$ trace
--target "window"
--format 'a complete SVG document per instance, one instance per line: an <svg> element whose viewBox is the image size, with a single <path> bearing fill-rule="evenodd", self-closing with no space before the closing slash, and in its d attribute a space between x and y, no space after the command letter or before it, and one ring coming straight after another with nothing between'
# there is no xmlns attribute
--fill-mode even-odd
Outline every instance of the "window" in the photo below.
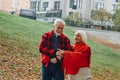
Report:
<svg viewBox="0 0 120 80"><path fill-rule="evenodd" d="M70 3L69 8L72 8L74 5L74 0L70 0Z"/></svg>
<svg viewBox="0 0 120 80"><path fill-rule="evenodd" d="M40 1L38 2L38 6L37 10L40 11Z"/></svg>
<svg viewBox="0 0 120 80"><path fill-rule="evenodd" d="M69 7L74 9L78 8L82 8L83 0L70 0L70 4Z"/></svg>
<svg viewBox="0 0 120 80"><path fill-rule="evenodd" d="M119 2L119 0L115 0L115 2Z"/></svg>
<svg viewBox="0 0 120 80"><path fill-rule="evenodd" d="M74 5L77 5L77 1L79 0L74 0Z"/></svg>
<svg viewBox="0 0 120 80"><path fill-rule="evenodd" d="M54 10L60 10L60 1L55 1L54 4Z"/></svg>
<svg viewBox="0 0 120 80"><path fill-rule="evenodd" d="M94 8L97 9L98 9L98 3L95 3L95 4Z"/></svg>
<svg viewBox="0 0 120 80"><path fill-rule="evenodd" d="M36 9L36 2L30 2L30 8L34 10Z"/></svg>
<svg viewBox="0 0 120 80"><path fill-rule="evenodd" d="M100 8L104 8L104 3L100 3Z"/></svg>
<svg viewBox="0 0 120 80"><path fill-rule="evenodd" d="M96 2L94 5L94 8L97 10L103 8L104 8L104 3L100 2Z"/></svg>
<svg viewBox="0 0 120 80"><path fill-rule="evenodd" d="M36 10L36 8L37 6L37 11L40 11L40 0L37 5L36 5L36 1L32 1L34 2L30 2L30 8L34 10Z"/></svg>
<svg viewBox="0 0 120 80"><path fill-rule="evenodd" d="M79 0L78 3L78 7L81 8L82 8L83 0Z"/></svg>
<svg viewBox="0 0 120 80"><path fill-rule="evenodd" d="M114 5L116 4L112 4L112 11L114 11L116 6Z"/></svg>
<svg viewBox="0 0 120 80"><path fill-rule="evenodd" d="M47 7L48 9L48 2L43 2L43 8L45 12Z"/></svg>

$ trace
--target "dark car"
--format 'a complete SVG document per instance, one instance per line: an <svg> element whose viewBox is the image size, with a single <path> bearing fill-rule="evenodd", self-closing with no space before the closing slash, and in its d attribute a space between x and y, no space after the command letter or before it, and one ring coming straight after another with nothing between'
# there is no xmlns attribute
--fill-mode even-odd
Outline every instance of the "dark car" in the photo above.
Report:
<svg viewBox="0 0 120 80"><path fill-rule="evenodd" d="M36 21L36 15L34 10L28 9L21 9L20 12L19 16L20 14L20 16L32 19L35 19Z"/></svg>

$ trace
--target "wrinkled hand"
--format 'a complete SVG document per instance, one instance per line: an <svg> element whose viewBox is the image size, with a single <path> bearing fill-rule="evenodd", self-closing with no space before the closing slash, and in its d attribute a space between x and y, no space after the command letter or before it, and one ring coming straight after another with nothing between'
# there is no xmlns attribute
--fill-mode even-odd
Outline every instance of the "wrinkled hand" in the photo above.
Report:
<svg viewBox="0 0 120 80"><path fill-rule="evenodd" d="M57 59L56 58L52 58L51 60L50 58L50 62L56 64L57 63Z"/></svg>
<svg viewBox="0 0 120 80"><path fill-rule="evenodd" d="M56 52L56 56L58 60L61 60L63 58L64 50L57 49L59 50Z"/></svg>
<svg viewBox="0 0 120 80"><path fill-rule="evenodd" d="M58 56L63 55L64 54L64 50L57 49L59 50L56 52L57 57Z"/></svg>
<svg viewBox="0 0 120 80"><path fill-rule="evenodd" d="M56 56L58 60L61 60L62 59L62 55L58 55L60 56Z"/></svg>

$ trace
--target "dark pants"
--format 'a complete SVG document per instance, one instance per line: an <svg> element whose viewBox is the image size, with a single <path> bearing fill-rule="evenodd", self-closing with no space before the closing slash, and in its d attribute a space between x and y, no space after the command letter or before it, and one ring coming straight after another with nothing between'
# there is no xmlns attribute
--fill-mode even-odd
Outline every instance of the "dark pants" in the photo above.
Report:
<svg viewBox="0 0 120 80"><path fill-rule="evenodd" d="M42 63L42 80L64 80L64 73L62 69L61 68L60 64L57 64L49 63L48 67L45 67Z"/></svg>

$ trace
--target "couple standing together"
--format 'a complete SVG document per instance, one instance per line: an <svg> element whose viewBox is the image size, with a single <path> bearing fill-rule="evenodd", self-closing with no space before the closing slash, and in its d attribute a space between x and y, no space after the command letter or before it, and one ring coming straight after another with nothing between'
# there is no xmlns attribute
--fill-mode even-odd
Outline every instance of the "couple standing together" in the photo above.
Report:
<svg viewBox="0 0 120 80"><path fill-rule="evenodd" d="M54 22L54 27L52 31L48 32L43 35L41 41L40 39L39 50L42 55L42 59L41 57L42 63L42 80L64 80L64 74L67 75L68 79L69 80L91 80L90 62L91 54L91 50L89 46L87 44L87 37L85 32L80 30L76 31L74 37L75 43L71 47L69 38L67 37L63 34L63 30L65 26L65 22L63 20L59 19Z"/></svg>

